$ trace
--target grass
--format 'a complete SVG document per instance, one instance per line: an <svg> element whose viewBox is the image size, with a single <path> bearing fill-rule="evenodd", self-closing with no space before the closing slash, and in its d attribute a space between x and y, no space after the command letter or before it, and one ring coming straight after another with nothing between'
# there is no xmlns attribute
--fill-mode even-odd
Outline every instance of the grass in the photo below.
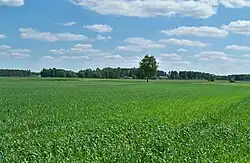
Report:
<svg viewBox="0 0 250 163"><path fill-rule="evenodd" d="M152 81L148 84L143 81L115 80L73 80L2 78L0 84L0 162L26 161L31 162L138 162L248 162L250 158L250 83L237 83L231 84L224 82L211 83L204 81Z"/></svg>

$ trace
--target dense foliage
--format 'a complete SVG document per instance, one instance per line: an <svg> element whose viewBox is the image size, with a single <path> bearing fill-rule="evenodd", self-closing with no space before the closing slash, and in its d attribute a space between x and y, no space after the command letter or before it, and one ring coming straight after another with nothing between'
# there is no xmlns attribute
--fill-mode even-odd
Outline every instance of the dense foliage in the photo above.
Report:
<svg viewBox="0 0 250 163"><path fill-rule="evenodd" d="M148 79L151 78L156 75L157 70L158 66L158 63L156 62L156 58L153 56L146 55L141 61L140 64L140 69L145 77L146 77L148 83Z"/></svg>
<svg viewBox="0 0 250 163"><path fill-rule="evenodd" d="M77 73L75 73L75 72L62 69L58 69L54 68L52 69L43 69L41 72L41 77L70 77L68 78L73 77L77 77Z"/></svg>
<svg viewBox="0 0 250 163"><path fill-rule="evenodd" d="M44 77L69 77L90 78L97 78L118 79L123 78L140 79L144 79L145 77L142 70L139 68L123 68L117 67L119 68L112 68L108 67L102 69L98 68L94 70L91 69L81 70L77 73L76 72L59 69L51 68L53 69L43 69L41 72L41 76ZM209 80L213 77L215 79L220 76L216 76L212 74L200 72L186 71L179 71L181 72L175 71L170 71L167 73L161 70L157 70L154 76L151 75L150 79L154 79L158 78L162 79L179 80ZM221 78L221 80L227 80L227 78Z"/></svg>
<svg viewBox="0 0 250 163"><path fill-rule="evenodd" d="M0 77L28 77L32 76L32 74L30 70L26 70L10 69L0 69Z"/></svg>
<svg viewBox="0 0 250 163"><path fill-rule="evenodd" d="M2 162L246 162L250 160L249 150L250 121L249 117L250 97L250 85L246 83L239 83L231 84L227 82L217 83L210 83L202 81L154 81L147 84L138 80L124 80L64 79L60 78L46 79L29 79L1 78L0 83L0 153Z"/></svg>
<svg viewBox="0 0 250 163"><path fill-rule="evenodd" d="M108 79L130 78L128 77L135 79L142 79L143 77L142 73L141 73L140 69L136 68L123 68L117 67L119 68L112 68L109 67L101 69L98 68L95 70L88 69L79 71L78 75L79 75L80 78L110 78Z"/></svg>
<svg viewBox="0 0 250 163"><path fill-rule="evenodd" d="M140 79L144 79L144 77L143 72L139 69L141 68L112 68L108 67L102 69L98 68L94 70L91 69L81 70L79 72L75 72L70 70L59 69L53 68L48 69L44 69L39 73L35 72L31 72L30 70L5 69L0 69L0 77L35 77L39 76L44 77L60 77L77 78L75 77L84 78L99 78L116 79L123 78ZM232 78L237 81L250 81L250 74L237 74L225 76L216 75L208 73L191 71L169 71L168 73L161 70L157 70L156 75L152 77L151 78L151 79L155 79L157 78L161 79L178 80L231 80Z"/></svg>

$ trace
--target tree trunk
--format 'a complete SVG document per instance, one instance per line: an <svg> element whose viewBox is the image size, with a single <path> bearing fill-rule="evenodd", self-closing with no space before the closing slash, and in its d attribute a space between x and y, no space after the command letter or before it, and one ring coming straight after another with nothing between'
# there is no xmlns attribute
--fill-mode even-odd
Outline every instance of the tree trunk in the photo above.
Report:
<svg viewBox="0 0 250 163"><path fill-rule="evenodd" d="M147 78L147 84L149 81L147 76Z"/></svg>

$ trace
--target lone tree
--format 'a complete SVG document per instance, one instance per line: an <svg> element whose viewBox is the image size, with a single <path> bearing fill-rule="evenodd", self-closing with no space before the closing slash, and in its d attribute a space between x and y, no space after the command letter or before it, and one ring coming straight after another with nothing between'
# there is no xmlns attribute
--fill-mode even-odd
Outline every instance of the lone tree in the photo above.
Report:
<svg viewBox="0 0 250 163"><path fill-rule="evenodd" d="M156 74L158 66L158 63L156 62L156 58L153 56L146 55L141 61L140 64L140 68L142 71L147 80L148 83L148 79L152 77Z"/></svg>

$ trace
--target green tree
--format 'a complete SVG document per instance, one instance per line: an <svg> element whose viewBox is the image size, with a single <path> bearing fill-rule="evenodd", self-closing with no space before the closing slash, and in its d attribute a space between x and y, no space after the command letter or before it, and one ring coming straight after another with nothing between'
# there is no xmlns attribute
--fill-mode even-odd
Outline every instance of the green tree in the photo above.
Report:
<svg viewBox="0 0 250 163"><path fill-rule="evenodd" d="M141 61L140 64L140 68L142 71L147 80L148 83L148 79L154 76L154 74L155 76L157 71L158 65L157 61L156 63L156 58L153 56L146 55Z"/></svg>

